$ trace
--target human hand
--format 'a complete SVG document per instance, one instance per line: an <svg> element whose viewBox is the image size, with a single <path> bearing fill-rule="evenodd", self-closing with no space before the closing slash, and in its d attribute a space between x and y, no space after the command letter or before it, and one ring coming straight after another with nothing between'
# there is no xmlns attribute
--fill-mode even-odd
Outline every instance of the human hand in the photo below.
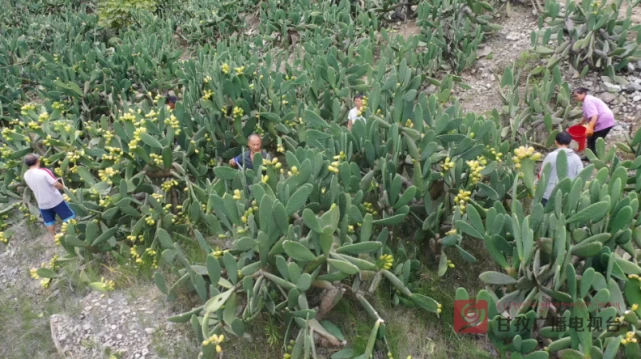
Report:
<svg viewBox="0 0 641 359"><path fill-rule="evenodd" d="M237 167L235 166L237 165L235 159L233 158L229 161L229 165L233 167Z"/></svg>

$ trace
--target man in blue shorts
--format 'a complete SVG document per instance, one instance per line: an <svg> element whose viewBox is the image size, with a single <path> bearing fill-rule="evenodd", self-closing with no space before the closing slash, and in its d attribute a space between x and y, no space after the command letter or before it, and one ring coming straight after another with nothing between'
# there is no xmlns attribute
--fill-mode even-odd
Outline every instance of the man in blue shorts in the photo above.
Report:
<svg viewBox="0 0 641 359"><path fill-rule="evenodd" d="M55 237L56 231L55 232L56 214L65 222L75 218L75 214L67 204L60 192L64 188L64 184L48 169L40 167L40 160L38 156L34 154L26 155L24 161L29 168L24 175L24 179L36 198L44 223L51 235Z"/></svg>

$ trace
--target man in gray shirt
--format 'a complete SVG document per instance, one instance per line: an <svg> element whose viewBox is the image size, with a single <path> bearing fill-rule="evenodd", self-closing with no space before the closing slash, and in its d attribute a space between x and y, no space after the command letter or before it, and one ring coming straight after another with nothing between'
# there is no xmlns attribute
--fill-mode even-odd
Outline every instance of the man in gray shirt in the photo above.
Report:
<svg viewBox="0 0 641 359"><path fill-rule="evenodd" d="M541 204L545 206L555 187L560 181L558 177L556 166L557 158L560 151L566 152L568 166L567 173L567 177L574 180L583 169L584 167L580 157L575 151L569 148L572 138L567 132L562 132L556 135L556 143L557 149L547 155L544 160L539 174L539 178L546 165L550 163L551 169L550 175Z"/></svg>
<svg viewBox="0 0 641 359"><path fill-rule="evenodd" d="M40 160L38 156L34 154L30 154L25 157L24 162L29 168L24 175L25 181L34 194L43 219L44 223L51 235L55 237L55 231L56 215L60 217L65 222L75 218L75 214L67 204L60 192L64 187L63 183L48 169L40 167Z"/></svg>

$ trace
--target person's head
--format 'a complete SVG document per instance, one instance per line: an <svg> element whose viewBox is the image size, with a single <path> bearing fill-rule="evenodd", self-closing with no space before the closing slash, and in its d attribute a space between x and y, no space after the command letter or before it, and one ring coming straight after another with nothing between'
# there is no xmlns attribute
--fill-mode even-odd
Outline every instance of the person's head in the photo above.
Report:
<svg viewBox="0 0 641 359"><path fill-rule="evenodd" d="M248 141L248 146L251 152L254 153L260 152L262 144L262 140L260 136L256 134L253 134L249 136Z"/></svg>
<svg viewBox="0 0 641 359"><path fill-rule="evenodd" d="M39 167L40 163L40 160L38 155L34 154L29 154L24 157L24 162L28 167L32 168L35 167Z"/></svg>
<svg viewBox="0 0 641 359"><path fill-rule="evenodd" d="M175 96L168 96L166 99L166 103L171 109L175 109L175 106L177 99Z"/></svg>
<svg viewBox="0 0 641 359"><path fill-rule="evenodd" d="M562 132L558 134L557 133L555 140L557 147L561 148L562 147L568 147L570 144L572 140L571 136L566 132Z"/></svg>
<svg viewBox="0 0 641 359"><path fill-rule="evenodd" d="M362 106L362 100L363 96L360 94L359 94L354 97L354 103L357 108L361 108Z"/></svg>
<svg viewBox="0 0 641 359"><path fill-rule="evenodd" d="M588 89L581 87L579 87L573 91L573 95L576 100L582 103L588 93Z"/></svg>

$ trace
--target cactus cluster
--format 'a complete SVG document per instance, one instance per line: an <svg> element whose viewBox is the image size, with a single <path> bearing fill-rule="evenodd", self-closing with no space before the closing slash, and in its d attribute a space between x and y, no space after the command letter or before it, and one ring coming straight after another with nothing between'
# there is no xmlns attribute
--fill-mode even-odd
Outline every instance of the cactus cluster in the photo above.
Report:
<svg viewBox="0 0 641 359"><path fill-rule="evenodd" d="M611 80L626 85L627 81L616 73L623 69L627 69L628 64L641 58L641 50L639 46L641 42L641 30L632 25L632 9L639 4L638 0L622 0L611 2L602 2L598 0L588 0L580 2L570 1L564 5L552 0L546 0L543 12L540 17L538 32L534 31L531 35L533 51L550 57L546 68L551 69L565 59L569 60L573 67L584 76L589 70L594 70L605 73ZM625 13L622 7L624 1L628 7Z"/></svg>
<svg viewBox="0 0 641 359"><path fill-rule="evenodd" d="M615 158L611 165L598 169L591 163L573 181L566 177L556 186L548 203L544 206L538 201L545 190L551 166L545 166L534 200L527 208L519 202L514 202L510 211L498 202L485 213L468 214L469 227L464 221L457 222L457 228L468 235L481 239L494 260L505 272L483 272L479 278L487 284L487 288L477 294L476 299L488 301L489 337L502 352L528 357L542 341L545 352L563 357L614 357L620 347L626 358L637 358L641 353L641 349L630 333L638 331L641 315L638 304L641 299L641 287L637 278L641 271L638 256L641 238L637 227L640 221L638 191L627 184L636 177L641 169L641 161L621 161ZM555 168L561 175L567 171L567 159L560 155ZM469 299L465 288L459 288L456 299ZM520 158L528 158L528 151L524 148L515 150Z"/></svg>
<svg viewBox="0 0 641 359"><path fill-rule="evenodd" d="M432 2L424 1L418 4L417 24L422 28L422 42L427 45L425 51L428 57L433 58L440 68L455 73L459 73L474 64L477 58L476 51L487 35L502 29L500 25L491 22L492 18L493 7L487 2L476 0L440 0Z"/></svg>
<svg viewBox="0 0 641 359"><path fill-rule="evenodd" d="M510 134L512 139L516 139L519 134L523 134L534 141L542 142L547 145L552 145L559 126L581 118L583 110L573 107L571 101L571 93L568 82L562 81L560 66L556 65L549 70L542 66L536 68L527 75L525 83L525 90L522 94L520 88L523 87L521 72L516 70L515 66L506 68L501 79L501 85L497 90L503 102L502 114L509 122L510 126L506 129ZM533 80L537 77L537 82Z"/></svg>

